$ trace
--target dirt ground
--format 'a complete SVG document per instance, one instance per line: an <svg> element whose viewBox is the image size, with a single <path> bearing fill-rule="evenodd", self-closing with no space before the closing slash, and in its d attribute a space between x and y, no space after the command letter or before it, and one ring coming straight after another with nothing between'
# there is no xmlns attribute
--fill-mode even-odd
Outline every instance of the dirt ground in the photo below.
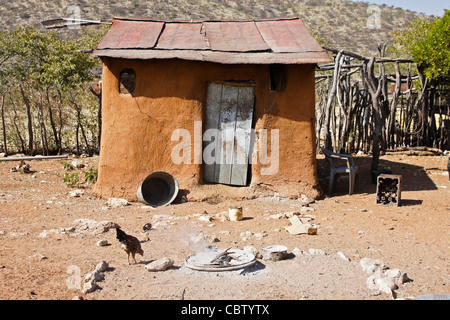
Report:
<svg viewBox="0 0 450 320"><path fill-rule="evenodd" d="M217 198L201 202L186 202L153 209L140 203L132 203L126 207L109 208L104 200L93 198L89 184L81 186L84 194L76 198L68 193L76 189L67 187L63 180L64 170L60 160L29 161L31 173L9 172L18 162L0 162L0 300L67 300L77 296L87 300L126 299L183 299L202 300L206 299L329 300L392 300L393 296L368 289L366 282L369 275L362 270L359 261L366 257L382 260L390 269L398 268L406 272L411 281L401 285L395 292L396 299L408 299L427 294L448 294L450 188L446 156L398 156L382 156L379 168L390 168L393 173L402 175L402 205L398 207L377 206L375 198L376 185L372 184L369 173L371 157L357 156L355 160L360 169L359 183L354 195L347 195L348 181L344 176L337 181L334 195L316 201L310 205L307 213L315 217L311 222L318 226L317 235L292 235L283 228L291 224L286 218L274 219L270 216L280 213L299 211L303 208L300 201L280 198L276 195L244 201L237 188L235 199L224 200ZM275 262L259 259L256 265L249 269L227 272L203 272L191 270L184 265L185 258L204 249L207 244L221 249L253 246L260 250L274 244L287 246L289 254L287 259ZM150 241L142 242L144 257L137 256L138 264L128 265L126 254L119 247L114 229L105 232L101 225L94 222L109 221L119 224L124 231L144 240L146 236L142 227L148 222L154 226L149 232ZM104 272L105 280L97 282L100 288L92 293L82 293L83 279L101 261L106 261L110 267ZM175 261L173 267L165 271L150 272L144 268L147 263L167 256ZM220 213L235 205L243 206L244 219L240 221L221 221ZM323 190L327 188L328 163L318 155L318 172ZM84 170L96 165L98 158L79 158L87 166ZM94 224L84 226L76 219L92 219ZM311 248L323 250L325 255L308 253ZM343 252L351 261L344 261L336 252ZM96 246L99 240L107 240L110 245ZM80 178L85 178L80 170L75 170Z"/></svg>

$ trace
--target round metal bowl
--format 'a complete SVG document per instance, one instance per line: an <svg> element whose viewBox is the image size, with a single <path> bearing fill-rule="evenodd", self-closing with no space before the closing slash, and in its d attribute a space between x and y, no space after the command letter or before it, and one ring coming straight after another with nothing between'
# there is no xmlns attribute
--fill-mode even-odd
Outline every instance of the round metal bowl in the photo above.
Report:
<svg viewBox="0 0 450 320"><path fill-rule="evenodd" d="M243 250L237 249L229 249L230 256L234 257L226 264L214 264L210 262L221 253L226 251L214 248L213 249L197 253L186 258L185 263L186 267L198 271L211 271L216 272L237 270L247 268L255 264L256 262L256 257L252 254Z"/></svg>

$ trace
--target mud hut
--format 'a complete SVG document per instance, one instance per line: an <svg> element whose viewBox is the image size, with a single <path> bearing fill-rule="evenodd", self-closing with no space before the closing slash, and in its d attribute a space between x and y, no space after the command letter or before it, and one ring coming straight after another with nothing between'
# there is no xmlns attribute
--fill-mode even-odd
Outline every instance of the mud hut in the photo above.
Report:
<svg viewBox="0 0 450 320"><path fill-rule="evenodd" d="M295 17L278 19L220 21L162 21L115 18L109 31L93 53L103 60L102 97L102 128L98 178L93 192L100 197L123 197L132 201L136 199L136 191L146 176L155 171L163 171L171 174L178 180L180 189L193 199L204 199L214 195L252 197L261 192L295 198L302 194L317 198L320 192L316 170L315 135L315 67L317 63L329 62L330 58L308 31L300 19Z"/></svg>

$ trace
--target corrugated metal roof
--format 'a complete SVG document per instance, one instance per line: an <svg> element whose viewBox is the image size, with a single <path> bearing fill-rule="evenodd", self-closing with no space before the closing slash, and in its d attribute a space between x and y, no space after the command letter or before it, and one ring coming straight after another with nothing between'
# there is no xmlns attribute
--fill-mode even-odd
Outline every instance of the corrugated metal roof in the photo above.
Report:
<svg viewBox="0 0 450 320"><path fill-rule="evenodd" d="M93 53L97 56L136 59L163 59L176 58L188 60L207 61L220 63L247 64L270 64L275 63L298 64L328 62L331 60L325 51L310 34L299 18L292 18L222 21L172 21L134 20L123 18L114 18L112 27Z"/></svg>
<svg viewBox="0 0 450 320"><path fill-rule="evenodd" d="M157 49L172 50L208 50L209 48L208 42L205 36L204 32L204 28L202 23L166 23L165 25L164 32L162 32L157 45Z"/></svg>
<svg viewBox="0 0 450 320"><path fill-rule="evenodd" d="M251 21L244 21L242 22L206 22L204 23L206 30L206 35L212 51L237 52L268 51L270 48L265 42L256 26L255 22Z"/></svg>
<svg viewBox="0 0 450 320"><path fill-rule="evenodd" d="M98 45L96 50L113 49L150 49L154 48L163 29L165 22L147 21L132 21L115 19L110 30Z"/></svg>

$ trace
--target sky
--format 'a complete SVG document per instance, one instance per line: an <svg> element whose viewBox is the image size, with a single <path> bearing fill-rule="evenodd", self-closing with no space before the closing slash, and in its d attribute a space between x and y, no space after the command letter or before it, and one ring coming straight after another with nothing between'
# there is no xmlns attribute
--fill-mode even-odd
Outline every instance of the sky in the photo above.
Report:
<svg viewBox="0 0 450 320"><path fill-rule="evenodd" d="M409 9L409 10L427 14L429 15L442 16L444 15L444 9L450 10L450 0L362 0L372 4L376 4L380 5L385 4L389 6L399 7L405 9ZM360 0L349 0L352 1L362 1Z"/></svg>

